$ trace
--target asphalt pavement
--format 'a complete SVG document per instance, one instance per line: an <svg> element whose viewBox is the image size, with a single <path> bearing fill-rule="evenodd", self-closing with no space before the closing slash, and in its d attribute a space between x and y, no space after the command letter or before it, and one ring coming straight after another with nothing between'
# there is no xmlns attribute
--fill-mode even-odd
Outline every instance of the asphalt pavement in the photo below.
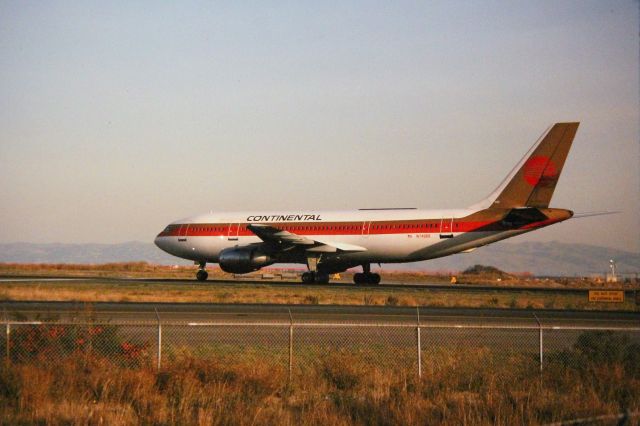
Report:
<svg viewBox="0 0 640 426"><path fill-rule="evenodd" d="M124 303L26 302L0 301L0 311L5 319L13 320L106 321L117 323L146 323L157 322L158 318L164 323L215 323L219 322L264 323L287 323L358 324L416 324L419 319L421 325L448 326L535 326L540 322L543 326L596 327L640 327L640 312L551 310L514 309L456 308L320 305L219 304L197 303Z"/></svg>

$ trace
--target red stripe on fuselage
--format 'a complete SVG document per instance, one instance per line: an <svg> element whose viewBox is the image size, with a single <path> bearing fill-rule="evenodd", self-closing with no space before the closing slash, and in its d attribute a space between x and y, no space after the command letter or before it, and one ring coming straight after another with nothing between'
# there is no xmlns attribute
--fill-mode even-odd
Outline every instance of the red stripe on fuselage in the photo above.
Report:
<svg viewBox="0 0 640 426"><path fill-rule="evenodd" d="M408 221L349 222L313 223L306 222L296 223L284 222L264 224L299 235L376 235L422 233L428 234L491 231L503 231L513 229L528 229L553 223L553 221L547 221L529 224L520 228L516 228L505 226L499 221L453 221L444 219L444 225L440 220ZM170 225L158 236L256 236L246 227L251 223L193 223L191 224L178 224ZM236 230L237 225L240 229Z"/></svg>

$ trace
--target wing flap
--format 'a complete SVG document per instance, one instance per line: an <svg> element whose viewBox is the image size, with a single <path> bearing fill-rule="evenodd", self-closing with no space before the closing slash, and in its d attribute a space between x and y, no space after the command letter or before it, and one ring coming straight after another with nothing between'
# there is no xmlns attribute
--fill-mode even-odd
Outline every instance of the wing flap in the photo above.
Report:
<svg viewBox="0 0 640 426"><path fill-rule="evenodd" d="M363 247L351 244L339 242L322 240L315 240L324 245L334 247L338 250L348 252L356 252L367 251L367 249Z"/></svg>
<svg viewBox="0 0 640 426"><path fill-rule="evenodd" d="M252 224L247 226L247 228L262 240L268 243L297 245L308 245L310 246L315 244L314 240L286 231L280 229L274 226L258 224Z"/></svg>

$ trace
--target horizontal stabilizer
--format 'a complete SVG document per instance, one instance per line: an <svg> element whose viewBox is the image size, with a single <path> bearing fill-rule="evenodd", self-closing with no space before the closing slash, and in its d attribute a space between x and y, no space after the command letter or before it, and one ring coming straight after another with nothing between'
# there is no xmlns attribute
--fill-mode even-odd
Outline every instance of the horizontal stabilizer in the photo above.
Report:
<svg viewBox="0 0 640 426"><path fill-rule="evenodd" d="M601 216L622 213L619 211L598 211L596 212L592 212L574 213L573 218L581 218L597 216Z"/></svg>

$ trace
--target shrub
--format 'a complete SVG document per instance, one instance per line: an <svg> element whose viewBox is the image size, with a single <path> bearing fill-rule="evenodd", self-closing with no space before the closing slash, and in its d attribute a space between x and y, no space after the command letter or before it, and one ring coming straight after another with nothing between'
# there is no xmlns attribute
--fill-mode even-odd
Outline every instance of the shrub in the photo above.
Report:
<svg viewBox="0 0 640 426"><path fill-rule="evenodd" d="M314 295L308 295L304 297L303 302L306 304L317 305L319 304L319 300L318 296Z"/></svg>
<svg viewBox="0 0 640 426"><path fill-rule="evenodd" d="M321 367L322 375L331 385L339 390L353 390L357 388L366 373L364 366L353 357L345 353L337 353L326 356L322 360Z"/></svg>
<svg viewBox="0 0 640 426"><path fill-rule="evenodd" d="M148 342L137 343L126 340L118 336L117 327L109 324L78 325L61 324L21 325L13 329L10 338L10 357L13 362L25 362L36 359L44 361L62 358L76 354L81 354L87 356L101 356L128 366L139 366L149 359Z"/></svg>
<svg viewBox="0 0 640 426"><path fill-rule="evenodd" d="M636 378L640 378L640 344L630 344L630 339L628 335L611 331L592 331L583 333L579 336L574 347L574 351L582 360L593 364L602 365L611 365L618 364L623 366L627 375Z"/></svg>
<svg viewBox="0 0 640 426"><path fill-rule="evenodd" d="M386 299L385 301L385 305L390 306L397 306L399 303L399 298L393 295L389 295Z"/></svg>

